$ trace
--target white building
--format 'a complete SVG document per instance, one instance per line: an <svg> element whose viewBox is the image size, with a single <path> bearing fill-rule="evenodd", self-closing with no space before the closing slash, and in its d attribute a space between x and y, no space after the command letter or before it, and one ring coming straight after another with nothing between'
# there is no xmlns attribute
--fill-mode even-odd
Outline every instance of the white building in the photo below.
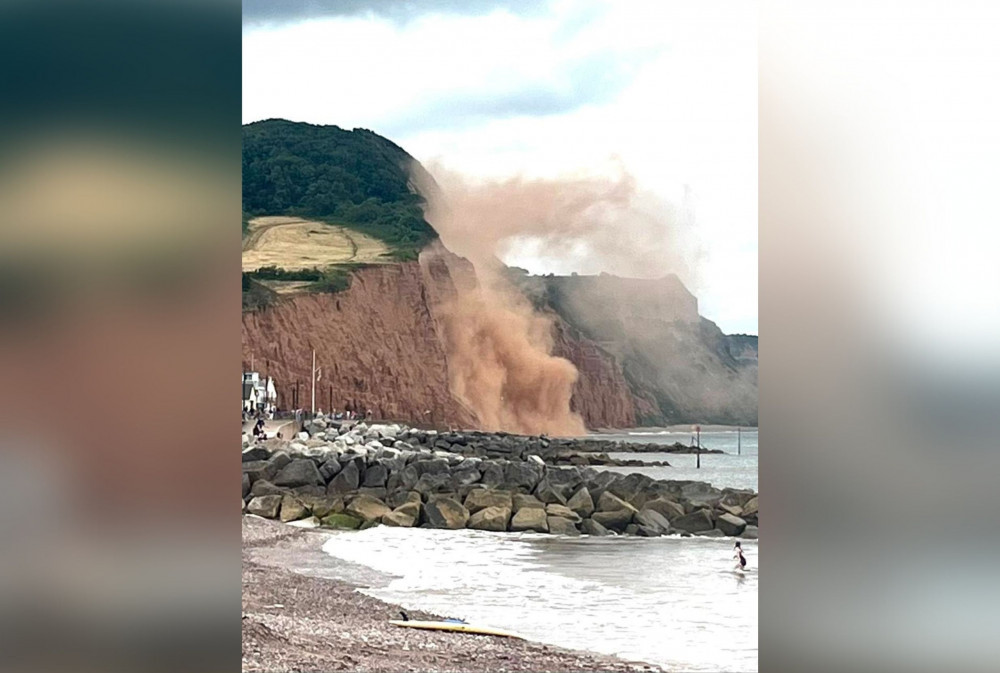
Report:
<svg viewBox="0 0 1000 673"><path fill-rule="evenodd" d="M276 408L277 394L273 378L269 377L262 380L258 372L243 372L242 379L242 410L254 412L261 410L268 414L272 414Z"/></svg>

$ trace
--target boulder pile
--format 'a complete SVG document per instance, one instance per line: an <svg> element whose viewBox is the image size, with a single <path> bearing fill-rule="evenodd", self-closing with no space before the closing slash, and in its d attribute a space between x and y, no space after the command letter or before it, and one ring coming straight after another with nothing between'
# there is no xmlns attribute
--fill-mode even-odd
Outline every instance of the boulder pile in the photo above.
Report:
<svg viewBox="0 0 1000 673"><path fill-rule="evenodd" d="M640 474L619 474L579 465L559 466L548 464L539 453L559 441L482 433L436 435L395 425L343 425L319 419L309 422L294 440L273 439L250 447L244 439L242 470L243 512L305 526L358 529L377 525L581 535L627 534L652 537L674 533L756 538L758 521L757 495L750 491L715 488L703 482L655 480Z"/></svg>

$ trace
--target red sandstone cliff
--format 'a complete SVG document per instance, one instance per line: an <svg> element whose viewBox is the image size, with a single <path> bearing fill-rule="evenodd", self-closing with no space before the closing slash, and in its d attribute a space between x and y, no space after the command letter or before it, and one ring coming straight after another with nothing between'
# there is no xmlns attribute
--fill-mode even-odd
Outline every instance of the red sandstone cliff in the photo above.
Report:
<svg viewBox="0 0 1000 673"><path fill-rule="evenodd" d="M298 407L310 408L309 373L313 348L322 375L316 387L316 406L324 410L350 408L362 411L371 409L378 418L403 420L423 425L472 427L474 419L449 393L446 358L428 301L429 290L417 261L403 264L377 266L356 271L350 289L337 294L304 295L286 299L266 309L242 315L242 341L244 368L249 365L252 352L257 370L276 379L280 408L287 409L294 407L294 392L298 381Z"/></svg>
<svg viewBox="0 0 1000 673"><path fill-rule="evenodd" d="M316 388L316 406L324 410L339 409L372 410L378 418L394 419L424 426L476 428L476 416L456 400L449 389L448 362L435 310L455 292L453 273L460 273L459 283L469 283L468 269L449 270L448 265L435 261L423 268L416 262L366 268L355 272L349 290L336 294L302 295L282 300L271 307L242 315L243 367L249 368L252 353L255 368L276 379L280 409L294 408L297 381L299 408L310 407L309 373L313 348L322 374ZM589 428L634 426L637 417L634 402L616 359L553 314L553 354L570 360L580 371L571 402L572 409L581 415Z"/></svg>

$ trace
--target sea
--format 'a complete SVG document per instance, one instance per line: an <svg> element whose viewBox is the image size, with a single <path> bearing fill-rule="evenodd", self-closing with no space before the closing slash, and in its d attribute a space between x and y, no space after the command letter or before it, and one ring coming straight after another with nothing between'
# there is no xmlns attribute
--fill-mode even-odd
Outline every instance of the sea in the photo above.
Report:
<svg viewBox="0 0 1000 673"><path fill-rule="evenodd" d="M651 663L673 671L757 671L758 541L742 541L749 568L744 572L735 571L731 539L668 536L661 538L576 538L542 535L377 527L357 532L338 533L325 543L323 551L346 563L342 566L364 593L399 605L513 631L531 640ZM702 429L702 447L721 449L727 453L703 455L700 470L693 455L624 453L623 457L670 461L671 468L607 468L627 472L642 472L659 479L700 479L720 487L757 488L757 430L744 428L739 434L739 454L736 428ZM605 438L668 444L689 439L690 432L680 429L655 428L600 435Z"/></svg>

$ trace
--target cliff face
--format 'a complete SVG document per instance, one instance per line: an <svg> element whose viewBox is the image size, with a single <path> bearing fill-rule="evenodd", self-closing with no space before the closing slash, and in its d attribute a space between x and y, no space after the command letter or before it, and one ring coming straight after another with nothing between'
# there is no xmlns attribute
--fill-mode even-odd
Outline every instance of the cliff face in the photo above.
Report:
<svg viewBox="0 0 1000 673"><path fill-rule="evenodd" d="M438 426L453 424L466 427L474 426L474 419L449 393L447 360L430 305L438 288L431 287L417 262L371 267L355 272L350 289L337 294L304 295L286 299L266 309L242 315L243 367L249 367L252 353L256 369L276 379L280 409L293 409L298 381L297 407L310 408L310 367L313 348L322 375L316 386L316 406L324 410L349 408L360 411L371 409L377 417ZM448 278L438 280L446 285Z"/></svg>
<svg viewBox="0 0 1000 673"><path fill-rule="evenodd" d="M252 353L255 369L276 379L280 408L309 408L311 355L313 348L322 374L316 388L316 406L324 410L372 410L377 416L423 426L475 428L481 424L475 413L456 399L451 389L448 355L442 325L441 306L456 296L456 288L474 287L476 280L470 265L459 258L437 256L428 261L371 267L355 271L350 289L340 293L305 295L284 299L270 307L243 315L243 368L249 368ZM579 372L569 407L581 416L589 429L692 422L757 423L757 337L744 335L724 335L717 326L697 315L697 300L675 279L636 281L605 277L524 278L517 284L552 324L552 354L570 360Z"/></svg>

